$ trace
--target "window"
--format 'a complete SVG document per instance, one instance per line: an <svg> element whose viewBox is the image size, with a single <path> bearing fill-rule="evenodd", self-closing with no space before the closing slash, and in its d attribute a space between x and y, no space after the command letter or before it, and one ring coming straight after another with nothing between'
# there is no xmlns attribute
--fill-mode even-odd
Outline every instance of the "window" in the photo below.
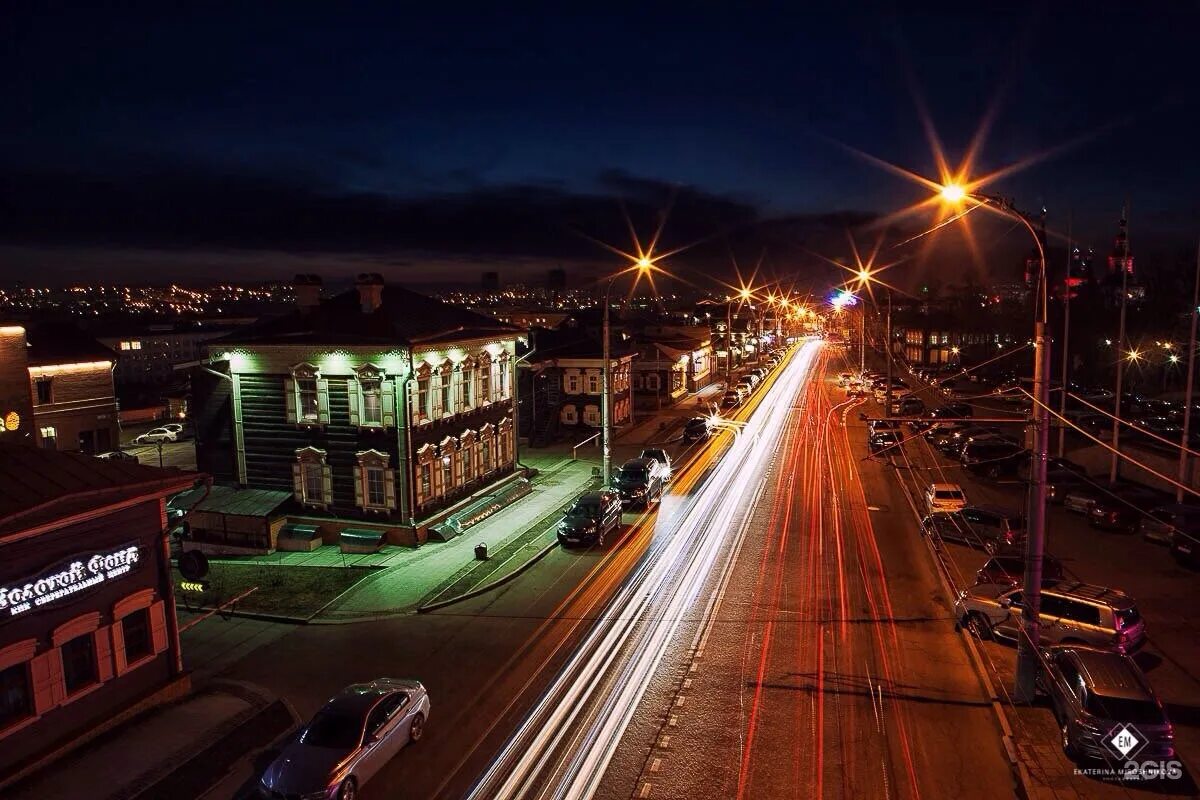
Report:
<svg viewBox="0 0 1200 800"><path fill-rule="evenodd" d="M301 364L293 367L291 377L285 381L286 412L288 421L300 425L319 425L329 423L329 413L328 382L320 377L318 370L310 364Z"/></svg>
<svg viewBox="0 0 1200 800"><path fill-rule="evenodd" d="M362 406L361 425L366 426L383 426L383 411L381 381L377 379L366 379L360 381Z"/></svg>
<svg viewBox="0 0 1200 800"><path fill-rule="evenodd" d="M449 491L453 488L453 478L452 459L450 455L444 455L441 461L441 485L443 494Z"/></svg>
<svg viewBox="0 0 1200 800"><path fill-rule="evenodd" d="M587 376L587 394L599 394L601 391L601 376L597 373L589 373Z"/></svg>
<svg viewBox="0 0 1200 800"><path fill-rule="evenodd" d="M414 417L414 422L423 421L427 421L430 417L429 398L430 400L430 378L428 376L417 379L416 406Z"/></svg>
<svg viewBox="0 0 1200 800"><path fill-rule="evenodd" d="M509 360L506 353L497 364L498 374L498 394L500 399L509 399Z"/></svg>
<svg viewBox="0 0 1200 800"><path fill-rule="evenodd" d="M481 459L482 469L484 473L491 472L493 468L492 457L492 444L490 436L481 439Z"/></svg>
<svg viewBox="0 0 1200 800"><path fill-rule="evenodd" d="M658 391L660 387L660 376L656 373L652 374L645 375L645 389L652 391Z"/></svg>
<svg viewBox="0 0 1200 800"><path fill-rule="evenodd" d="M589 405L585 407L583 415L583 420L586 425L593 426L599 426L601 423L601 417L599 408L594 405Z"/></svg>
<svg viewBox="0 0 1200 800"><path fill-rule="evenodd" d="M298 420L307 423L316 423L319 419L319 404L317 380L313 378L298 379L296 383L299 401L298 406L299 411Z"/></svg>
<svg viewBox="0 0 1200 800"><path fill-rule="evenodd" d="M326 464L326 452L317 448L308 447L296 451L296 461L293 465L293 487L295 499L305 504L316 506L327 506L332 500L332 477L331 468Z"/></svg>
<svg viewBox="0 0 1200 800"><path fill-rule="evenodd" d="M47 404L52 402L52 379L48 378L40 378L35 381L36 392L38 404Z"/></svg>
<svg viewBox="0 0 1200 800"><path fill-rule="evenodd" d="M385 482L384 478L385 470L380 468L369 468L365 471L366 475L365 483L367 491L366 496L367 504L371 506L378 507L386 505Z"/></svg>
<svg viewBox="0 0 1200 800"><path fill-rule="evenodd" d="M422 499L428 498L432 493L432 488L431 484L432 476L432 471L430 463L421 463L419 470L419 494Z"/></svg>
<svg viewBox="0 0 1200 800"><path fill-rule="evenodd" d="M120 342L120 350L124 351L139 350L142 348L142 342L139 340L124 340Z"/></svg>
<svg viewBox="0 0 1200 800"><path fill-rule="evenodd" d="M68 696L97 682L98 676L94 637L90 632L65 642L61 647L64 683Z"/></svg>
<svg viewBox="0 0 1200 800"><path fill-rule="evenodd" d="M572 373L567 376L567 393L574 394L578 394L580 391L580 382L579 375Z"/></svg>
<svg viewBox="0 0 1200 800"><path fill-rule="evenodd" d="M472 408L476 405L474 392L475 374L475 369L473 365L467 365L463 367L461 375L461 381L463 401L463 408L468 409Z"/></svg>
<svg viewBox="0 0 1200 800"><path fill-rule="evenodd" d="M578 424L578 413L575 405L571 404L568 404L563 406L561 413L561 420L563 424L574 425Z"/></svg>
<svg viewBox="0 0 1200 800"><path fill-rule="evenodd" d="M444 370L440 376L440 413L444 415L453 413L451 390L452 373L448 370Z"/></svg>
<svg viewBox="0 0 1200 800"><path fill-rule="evenodd" d="M143 608L132 612L120 620L123 638L126 664L132 664L145 657L152 655L154 651L150 625L149 608Z"/></svg>
<svg viewBox="0 0 1200 800"><path fill-rule="evenodd" d="M492 365L489 363L485 363L480 366L479 383L479 390L480 404L488 403L492 401L491 390L491 373Z"/></svg>
<svg viewBox="0 0 1200 800"><path fill-rule="evenodd" d="M465 407L464 398L464 388L461 370L457 369L451 374L453 394L453 409L454 413L462 413Z"/></svg>
<svg viewBox="0 0 1200 800"><path fill-rule="evenodd" d="M29 673L28 662L21 662L0 670L0 730L34 714L31 682Z"/></svg>
<svg viewBox="0 0 1200 800"><path fill-rule="evenodd" d="M51 450L56 450L56 428L53 426L47 426L39 428L43 448Z"/></svg>

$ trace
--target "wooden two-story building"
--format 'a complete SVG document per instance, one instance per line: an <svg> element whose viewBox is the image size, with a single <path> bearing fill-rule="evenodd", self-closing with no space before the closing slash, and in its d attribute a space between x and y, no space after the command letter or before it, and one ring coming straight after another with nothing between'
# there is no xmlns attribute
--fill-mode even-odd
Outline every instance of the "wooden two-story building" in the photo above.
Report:
<svg viewBox="0 0 1200 800"><path fill-rule="evenodd" d="M515 351L519 329L395 286L385 286L379 275L361 275L355 288L322 300L320 278L298 275L294 312L263 321L209 343L208 364L193 371L192 385L198 464L219 481L247 488L290 491L294 499L291 520L303 519L319 527L329 542L348 526L382 531L388 543L411 544L423 542L429 527L463 504L490 492L515 473L516 433L514 425Z"/></svg>

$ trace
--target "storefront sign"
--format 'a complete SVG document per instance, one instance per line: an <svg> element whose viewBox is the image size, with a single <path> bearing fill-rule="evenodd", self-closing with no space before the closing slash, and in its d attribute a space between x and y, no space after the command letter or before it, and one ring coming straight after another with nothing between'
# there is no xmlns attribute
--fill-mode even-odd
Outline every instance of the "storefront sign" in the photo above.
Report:
<svg viewBox="0 0 1200 800"><path fill-rule="evenodd" d="M0 620L11 618L73 598L77 594L128 574L140 565L142 558L141 549L135 544L129 544L113 550L79 556L57 564L36 577L23 582L0 586Z"/></svg>

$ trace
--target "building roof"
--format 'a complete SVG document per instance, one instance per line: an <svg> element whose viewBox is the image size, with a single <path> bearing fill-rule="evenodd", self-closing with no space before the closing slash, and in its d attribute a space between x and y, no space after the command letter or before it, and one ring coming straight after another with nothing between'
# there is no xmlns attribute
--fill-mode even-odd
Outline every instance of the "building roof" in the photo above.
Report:
<svg viewBox="0 0 1200 800"><path fill-rule="evenodd" d="M552 330L539 328L534 330L532 345L537 349L529 360L540 363L561 359L593 359L600 361L603 357L603 344L601 338L579 328L560 328ZM627 342L614 335L610 342L610 356L616 359L631 357L637 353L631 342Z"/></svg>
<svg viewBox="0 0 1200 800"><path fill-rule="evenodd" d="M237 516L266 517L275 512L278 507L292 498L293 493L288 491L244 488L225 486L197 487L173 498L172 505L179 508Z"/></svg>
<svg viewBox="0 0 1200 800"><path fill-rule="evenodd" d="M69 323L42 323L28 327L26 334L28 346L27 354L29 366L39 366L82 363L115 360L116 354L92 337Z"/></svg>
<svg viewBox="0 0 1200 800"><path fill-rule="evenodd" d="M382 302L378 309L370 313L363 313L357 288L321 301L319 305L307 310L297 309L284 315L265 319L210 342L228 344L418 345L502 335L515 335L520 329L481 314L431 298L398 286L387 286L382 289Z"/></svg>
<svg viewBox="0 0 1200 800"><path fill-rule="evenodd" d="M171 468L166 469L119 461L105 461L75 453L65 453L18 444L0 444L0 539L17 532L140 496L171 493L192 487L203 475Z"/></svg>

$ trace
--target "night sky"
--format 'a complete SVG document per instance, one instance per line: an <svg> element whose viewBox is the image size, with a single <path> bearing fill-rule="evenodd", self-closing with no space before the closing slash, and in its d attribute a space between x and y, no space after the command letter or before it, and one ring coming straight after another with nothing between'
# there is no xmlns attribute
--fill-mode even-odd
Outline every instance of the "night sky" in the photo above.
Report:
<svg viewBox="0 0 1200 800"><path fill-rule="evenodd" d="M991 187L1029 209L1048 207L1051 228L1065 232L1070 209L1076 234L1105 251L1126 197L1132 202L1131 238L1138 253L1173 253L1199 234L1195 146L1200 120L1194 38L1200 19L1195 3L1163 3L1153 10L1104 3L993 4L791 5L781 10L667 8L564 12L565 3L530 12L511 5L345 4L146 5L105 12L37 2L10 6L2 29L4 113L0 116L0 281L282 279L299 269L332 275L372 268L398 280L475 279L483 269L498 269L507 280L563 263L581 280L615 265L586 235L624 246L622 206L648 235L658 211L672 204L664 244L703 243L672 262L678 270L723 272L731 254L748 263L764 253L774 273L804 272L807 252L843 258L847 228L870 240L870 219L923 198L924 190L857 157L845 145L925 174L936 174L920 111L923 104L953 162L960 158L990 107L997 110L978 166L984 171L1047 152L1049 157ZM1019 238L995 222L984 227L991 271ZM930 262L951 278L962 270L952 241ZM929 221L919 217L901 223L911 233Z"/></svg>

